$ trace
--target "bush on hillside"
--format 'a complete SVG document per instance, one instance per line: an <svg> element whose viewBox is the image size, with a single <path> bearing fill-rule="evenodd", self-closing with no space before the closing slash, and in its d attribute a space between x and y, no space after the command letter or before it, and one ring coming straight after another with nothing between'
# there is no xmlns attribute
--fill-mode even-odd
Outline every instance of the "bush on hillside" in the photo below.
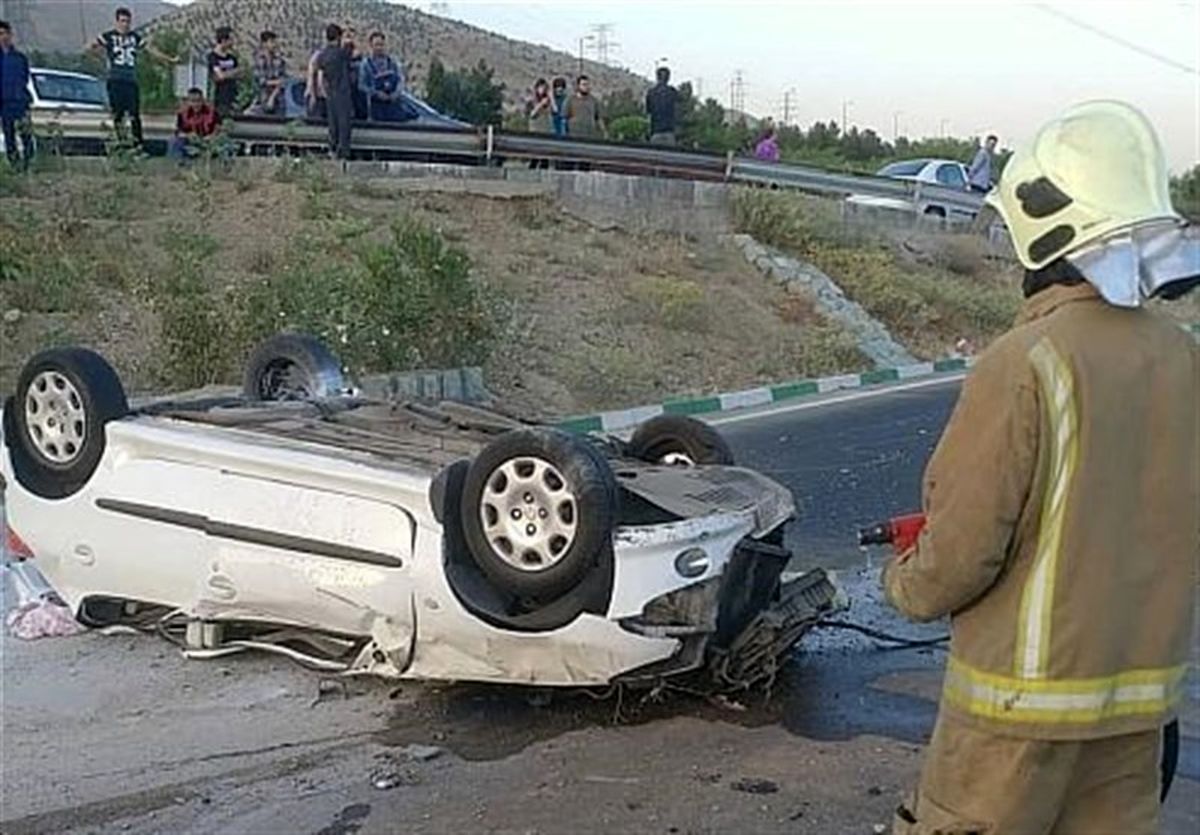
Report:
<svg viewBox="0 0 1200 835"><path fill-rule="evenodd" d="M433 107L443 113L476 125L501 125L503 118L502 109L505 84L494 82L494 71L482 60L471 69L447 70L438 58L434 58L430 66L426 87L426 100Z"/></svg>
<svg viewBox="0 0 1200 835"><path fill-rule="evenodd" d="M327 342L353 370L364 371L479 364L487 357L495 331L494 316L481 290L471 278L469 257L434 230L411 220L395 223L387 241L364 246L357 241L352 260L330 259L327 251L301 252L293 264L250 287L244 305L248 344L284 329L309 332ZM328 242L316 242L313 246L326 251Z"/></svg>

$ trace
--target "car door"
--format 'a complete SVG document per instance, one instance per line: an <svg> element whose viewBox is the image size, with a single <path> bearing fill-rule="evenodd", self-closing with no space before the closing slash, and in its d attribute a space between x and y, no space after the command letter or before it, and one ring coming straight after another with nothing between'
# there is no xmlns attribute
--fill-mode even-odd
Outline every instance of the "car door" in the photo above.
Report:
<svg viewBox="0 0 1200 835"><path fill-rule="evenodd" d="M376 619L407 622L410 612L410 569L416 524L406 511L395 505L335 489L266 478L253 474L223 471L209 501L207 534L214 539L214 554L198 596L227 617L268 620L357 635L370 634Z"/></svg>

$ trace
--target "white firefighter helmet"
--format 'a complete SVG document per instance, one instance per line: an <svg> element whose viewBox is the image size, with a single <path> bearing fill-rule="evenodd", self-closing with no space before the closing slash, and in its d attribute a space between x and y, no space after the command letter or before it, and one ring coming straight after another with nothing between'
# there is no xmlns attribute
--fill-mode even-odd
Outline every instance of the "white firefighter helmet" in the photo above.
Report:
<svg viewBox="0 0 1200 835"><path fill-rule="evenodd" d="M1041 128L1028 146L1014 153L987 202L999 212L1008 226L1018 258L1027 269L1038 269L1064 256L1113 304L1136 307L1142 296L1158 295L1169 284L1200 275L1200 243L1196 228L1187 224L1171 206L1166 162L1158 138L1145 116L1132 106L1118 101L1093 101L1074 106Z"/></svg>

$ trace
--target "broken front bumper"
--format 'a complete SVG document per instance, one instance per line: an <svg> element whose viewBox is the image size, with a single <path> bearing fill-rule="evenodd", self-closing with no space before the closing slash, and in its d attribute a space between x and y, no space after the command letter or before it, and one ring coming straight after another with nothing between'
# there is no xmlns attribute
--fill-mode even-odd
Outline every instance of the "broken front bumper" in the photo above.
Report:
<svg viewBox="0 0 1200 835"><path fill-rule="evenodd" d="M722 575L666 594L649 602L640 616L622 619L622 627L649 637L673 637L681 640L681 649L671 658L621 675L620 682L650 684L666 677L705 672L710 687L720 691L739 690L770 683L794 644L821 619L845 607L845 597L832 577L820 568L793 575L783 574L791 555L785 548L747 538L740 543Z"/></svg>

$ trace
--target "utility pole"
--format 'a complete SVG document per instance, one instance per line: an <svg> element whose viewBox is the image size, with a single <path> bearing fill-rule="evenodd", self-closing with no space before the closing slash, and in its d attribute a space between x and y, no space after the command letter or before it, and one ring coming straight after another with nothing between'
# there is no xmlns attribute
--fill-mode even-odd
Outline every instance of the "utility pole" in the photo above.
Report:
<svg viewBox="0 0 1200 835"><path fill-rule="evenodd" d="M893 112L893 141L895 142L899 137L899 118L903 113L903 111L898 110Z"/></svg>
<svg viewBox="0 0 1200 835"><path fill-rule="evenodd" d="M939 131L941 138L945 138L947 134L947 126L950 120L946 118L941 118L939 125Z"/></svg>
<svg viewBox="0 0 1200 835"><path fill-rule="evenodd" d="M796 93L795 89L791 88L784 93L782 119L782 123L785 127L791 124L792 100Z"/></svg>
<svg viewBox="0 0 1200 835"><path fill-rule="evenodd" d="M742 69L736 69L730 84L730 112L739 114L744 113L745 89L745 83Z"/></svg>
<svg viewBox="0 0 1200 835"><path fill-rule="evenodd" d="M618 43L610 39L610 34L615 30L615 25L610 23L592 24L591 29L596 44L597 56L598 61L603 64L608 64L609 58L609 51L614 50L619 47Z"/></svg>
<svg viewBox="0 0 1200 835"><path fill-rule="evenodd" d="M855 103L851 100L842 99L841 116L841 124L840 126L842 135L846 134L848 127L848 114L849 108Z"/></svg>
<svg viewBox="0 0 1200 835"><path fill-rule="evenodd" d="M580 37L578 43L578 75L584 75L584 52L586 43L593 43L596 36L588 34Z"/></svg>

